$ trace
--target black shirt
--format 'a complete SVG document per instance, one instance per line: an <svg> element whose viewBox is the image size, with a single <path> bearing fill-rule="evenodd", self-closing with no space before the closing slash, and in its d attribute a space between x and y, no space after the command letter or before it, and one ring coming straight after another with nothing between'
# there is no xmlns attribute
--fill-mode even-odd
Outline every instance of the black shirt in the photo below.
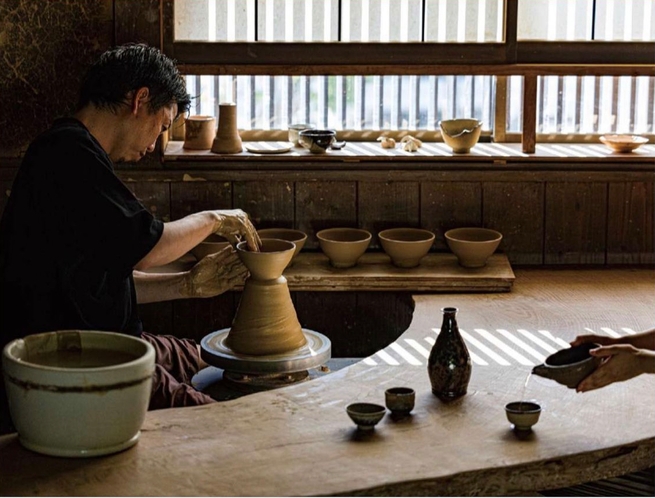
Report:
<svg viewBox="0 0 655 498"><path fill-rule="evenodd" d="M78 119L59 119L29 146L15 180L0 225L0 343L4 345L15 338L43 331L73 329L114 331L137 335L143 330L137 314L136 296L132 274L133 267L155 246L163 231L163 223L152 216L115 174L111 160L96 140Z"/></svg>

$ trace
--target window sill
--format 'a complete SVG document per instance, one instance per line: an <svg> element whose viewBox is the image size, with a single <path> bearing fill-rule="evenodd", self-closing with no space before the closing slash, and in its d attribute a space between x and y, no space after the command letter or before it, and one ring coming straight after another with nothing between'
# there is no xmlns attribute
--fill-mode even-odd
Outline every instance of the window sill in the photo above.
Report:
<svg viewBox="0 0 655 498"><path fill-rule="evenodd" d="M448 146L441 142L425 142L417 152L405 152L398 146L394 149L384 149L376 142L350 142L341 150L331 150L324 154L314 154L302 148L292 148L289 152L274 154L259 154L246 151L247 145L263 148L273 148L281 142L244 142L244 151L236 154L216 154L206 150L184 150L182 141L169 141L163 156L164 167L175 168L181 163L192 162L199 167L208 166L229 161L231 166L239 169L248 168L248 164L255 162L260 166L268 163L277 170L282 162L290 166L302 164L303 168L314 168L323 169L330 163L329 169L352 168L352 163L377 163L392 162L395 168L414 168L423 163L456 163L458 168L466 168L467 163L476 168L482 163L501 166L505 165L533 163L560 164L564 162L568 164L575 163L584 168L585 164L595 169L616 168L617 164L625 163L630 165L630 169L651 169L655 160L655 144L647 144L630 153L614 153L601 144L537 144L535 154L522 153L520 144L479 143L467 154L454 154Z"/></svg>

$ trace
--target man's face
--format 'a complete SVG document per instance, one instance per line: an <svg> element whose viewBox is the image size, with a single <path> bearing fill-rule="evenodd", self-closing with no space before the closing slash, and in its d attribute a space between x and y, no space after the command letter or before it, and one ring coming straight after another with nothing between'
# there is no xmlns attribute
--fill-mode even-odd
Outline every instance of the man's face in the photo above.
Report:
<svg viewBox="0 0 655 498"><path fill-rule="evenodd" d="M132 162L138 161L148 153L153 151L158 137L170 127L177 113L177 103L162 107L159 111L152 112L148 104L144 102L132 116L132 124L123 138L123 148L119 161Z"/></svg>

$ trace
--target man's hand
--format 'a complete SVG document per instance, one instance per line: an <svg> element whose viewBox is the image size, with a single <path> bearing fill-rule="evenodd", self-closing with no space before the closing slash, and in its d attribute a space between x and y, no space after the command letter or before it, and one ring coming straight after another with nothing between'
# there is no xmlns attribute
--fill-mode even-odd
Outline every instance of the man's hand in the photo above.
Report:
<svg viewBox="0 0 655 498"><path fill-rule="evenodd" d="M258 251L261 245L261 240L255 228L249 219L248 214L240 209L234 209L232 210L218 210L213 212L219 218L215 226L213 232L218 234L228 239L231 243L235 244L241 237L245 237L249 249L253 251Z"/></svg>
<svg viewBox="0 0 655 498"><path fill-rule="evenodd" d="M579 335L572 341L570 343L572 347L581 345L587 343L593 343L598 344L602 346L617 344L619 341L616 339L610 337L591 334L589 335Z"/></svg>
<svg viewBox="0 0 655 498"><path fill-rule="evenodd" d="M612 383L628 380L643 373L652 373L655 369L655 353L651 351L637 348L629 344L617 344L613 345L605 346L590 350L590 355L598 357L603 357L604 359L600 366L582 381L576 388L576 392L584 392L603 387Z"/></svg>
<svg viewBox="0 0 655 498"><path fill-rule="evenodd" d="M200 260L197 264L185 274L182 289L183 297L193 298L198 297L212 297L223 293L239 285L243 285L248 275L248 270L241 262L237 254L232 247L227 247L217 253L209 255Z"/></svg>

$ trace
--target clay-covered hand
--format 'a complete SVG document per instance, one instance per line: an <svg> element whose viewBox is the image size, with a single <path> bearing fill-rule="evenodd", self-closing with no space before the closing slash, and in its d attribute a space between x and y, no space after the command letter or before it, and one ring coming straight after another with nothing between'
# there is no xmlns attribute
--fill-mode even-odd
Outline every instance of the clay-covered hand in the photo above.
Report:
<svg viewBox="0 0 655 498"><path fill-rule="evenodd" d="M181 293L186 297L193 298L198 297L203 298L216 296L244 283L248 275L248 270L242 263L235 250L231 247L227 247L217 253L211 254L203 258L185 274Z"/></svg>
<svg viewBox="0 0 655 498"><path fill-rule="evenodd" d="M636 348L629 344L614 344L616 345L603 346L590 350L590 355L605 358L598 368L583 380L576 388L576 392L584 392L606 386L614 382L618 382L628 380L643 373L651 373L655 372L655 352Z"/></svg>
<svg viewBox="0 0 655 498"><path fill-rule="evenodd" d="M249 219L248 214L240 209L235 209L231 210L218 210L214 211L218 219L214 227L213 232L227 238L230 242L235 243L243 237L245 238L249 249L253 251L258 251L261 245L261 240L255 228Z"/></svg>

